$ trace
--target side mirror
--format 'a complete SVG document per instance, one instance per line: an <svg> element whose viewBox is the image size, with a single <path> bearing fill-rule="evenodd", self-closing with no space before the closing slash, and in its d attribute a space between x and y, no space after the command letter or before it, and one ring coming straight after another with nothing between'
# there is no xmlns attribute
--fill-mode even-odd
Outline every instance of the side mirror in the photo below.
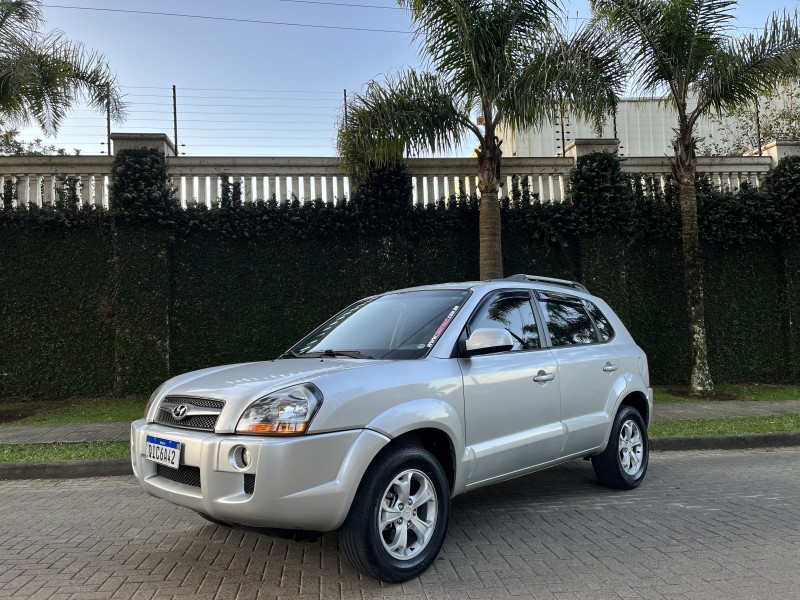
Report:
<svg viewBox="0 0 800 600"><path fill-rule="evenodd" d="M459 350L462 356L472 356L512 350L514 344L512 336L507 330L490 328L481 328L473 331L469 338L461 342Z"/></svg>

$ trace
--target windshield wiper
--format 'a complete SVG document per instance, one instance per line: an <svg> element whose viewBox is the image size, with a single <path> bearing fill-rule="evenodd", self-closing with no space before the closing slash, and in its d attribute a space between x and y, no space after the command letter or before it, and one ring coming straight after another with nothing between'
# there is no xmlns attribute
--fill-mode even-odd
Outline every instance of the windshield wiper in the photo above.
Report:
<svg viewBox="0 0 800 600"><path fill-rule="evenodd" d="M339 350L327 349L322 352L307 352L301 355L304 357L335 357L342 356L350 358L363 359L373 359L374 357L364 354L357 350Z"/></svg>
<svg viewBox="0 0 800 600"><path fill-rule="evenodd" d="M289 350L282 354L279 358L283 359L288 358L310 358L333 357L344 356L344 357L360 359L375 359L372 356L364 354L357 350L339 350L327 349L324 351L297 353L292 350Z"/></svg>

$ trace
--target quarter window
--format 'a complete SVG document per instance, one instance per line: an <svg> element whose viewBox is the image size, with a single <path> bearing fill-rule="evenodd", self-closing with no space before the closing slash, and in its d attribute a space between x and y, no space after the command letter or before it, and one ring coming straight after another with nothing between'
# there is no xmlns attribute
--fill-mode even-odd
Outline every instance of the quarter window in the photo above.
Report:
<svg viewBox="0 0 800 600"><path fill-rule="evenodd" d="M594 321L600 334L601 340L603 342L609 342L614 336L614 331L608 320L595 304L587 300L583 300L584 305Z"/></svg>
<svg viewBox="0 0 800 600"><path fill-rule="evenodd" d="M541 347L539 333L529 297L525 296L507 296L496 299L483 309L473 321L470 326L471 331L482 328L504 329L510 333L514 341L513 351L537 349Z"/></svg>
<svg viewBox="0 0 800 600"><path fill-rule="evenodd" d="M576 345L596 343L598 341L594 326L586 310L580 301L572 297L546 293L539 293L540 306L543 313L553 346Z"/></svg>

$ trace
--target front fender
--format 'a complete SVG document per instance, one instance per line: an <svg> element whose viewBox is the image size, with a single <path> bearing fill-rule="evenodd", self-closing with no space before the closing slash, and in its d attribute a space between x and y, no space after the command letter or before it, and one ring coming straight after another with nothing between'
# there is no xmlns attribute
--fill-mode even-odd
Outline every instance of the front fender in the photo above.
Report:
<svg viewBox="0 0 800 600"><path fill-rule="evenodd" d="M465 427L460 415L452 404L438 399L418 399L396 405L378 415L369 422L365 427L393 439L413 431L423 429L438 429L447 435L453 448L455 474L452 495L454 496L462 491L466 485L467 469L460 468L469 462L465 452Z"/></svg>

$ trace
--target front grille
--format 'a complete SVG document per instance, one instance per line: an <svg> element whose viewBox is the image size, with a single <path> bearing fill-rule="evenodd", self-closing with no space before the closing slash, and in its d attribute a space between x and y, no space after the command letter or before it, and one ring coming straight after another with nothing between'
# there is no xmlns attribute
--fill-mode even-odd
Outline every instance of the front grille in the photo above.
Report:
<svg viewBox="0 0 800 600"><path fill-rule="evenodd" d="M206 415L200 416L188 417L180 421L176 420L168 411L161 409L158 417L157 422L161 424L184 428L213 431L219 416Z"/></svg>
<svg viewBox="0 0 800 600"><path fill-rule="evenodd" d="M255 475L251 474L244 474L244 492L251 495L254 491L255 481Z"/></svg>
<svg viewBox="0 0 800 600"><path fill-rule="evenodd" d="M164 400L165 403L192 405L198 407L222 409L226 405L224 401L203 398L183 397L172 397L168 396Z"/></svg>
<svg viewBox="0 0 800 600"><path fill-rule="evenodd" d="M156 470L158 476L180 484L201 488L200 468L182 465L178 469L174 469L157 463Z"/></svg>
<svg viewBox="0 0 800 600"><path fill-rule="evenodd" d="M224 401L211 399L188 397L168 397L161 402L156 420L157 423L181 428L212 431L214 430L220 413L225 405ZM186 407L188 415L181 419L176 418L171 411L182 405ZM211 413L192 415L192 411Z"/></svg>

